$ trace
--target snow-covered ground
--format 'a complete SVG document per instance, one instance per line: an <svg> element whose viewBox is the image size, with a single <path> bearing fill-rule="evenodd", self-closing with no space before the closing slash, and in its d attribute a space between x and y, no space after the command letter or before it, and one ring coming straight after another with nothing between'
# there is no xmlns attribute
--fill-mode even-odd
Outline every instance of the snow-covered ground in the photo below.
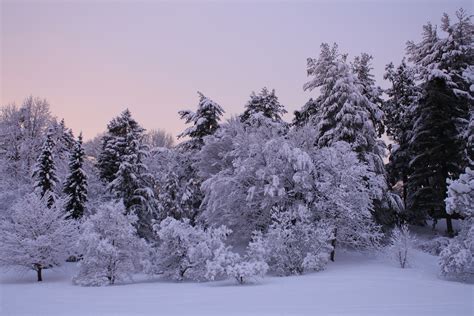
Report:
<svg viewBox="0 0 474 316"><path fill-rule="evenodd" d="M418 315L474 315L474 285L442 280L437 277L436 257L417 251L412 268L403 270L382 258L366 255L339 252L335 263L329 265L325 271L293 277L268 277L256 284L240 286L231 281L196 283L175 283L137 277L134 284L124 284L106 287L81 287L72 285L70 279L76 268L74 264L68 264L63 268L44 272L44 283L35 282L35 273L19 274L11 271L0 273L0 315L206 315Z"/></svg>

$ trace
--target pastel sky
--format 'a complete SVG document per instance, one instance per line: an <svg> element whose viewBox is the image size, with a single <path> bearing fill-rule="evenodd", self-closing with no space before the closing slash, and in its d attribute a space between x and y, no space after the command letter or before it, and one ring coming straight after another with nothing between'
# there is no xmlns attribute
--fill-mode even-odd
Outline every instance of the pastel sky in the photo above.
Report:
<svg viewBox="0 0 474 316"><path fill-rule="evenodd" d="M318 56L320 42L337 42L342 50L352 57L365 51L373 55L376 78L381 86L386 86L382 79L385 64L391 61L398 63L403 56L406 40L420 40L421 25L428 21L439 24L443 11L453 15L458 8L463 7L472 13L471 1L446 0L442 1L278 1L106 1L45 1L1 0L1 65L0 104L21 103L26 96L31 95L43 97L49 100L53 114L66 120L66 124L76 133L82 131L87 139L104 130L108 121L127 107L145 128L163 128L175 135L185 127L176 114L179 109L195 109L198 99L196 91L201 91L224 107L227 117L241 112L250 92L266 86L275 89L280 100L291 114L316 93L303 92L302 86L306 81L306 58Z"/></svg>

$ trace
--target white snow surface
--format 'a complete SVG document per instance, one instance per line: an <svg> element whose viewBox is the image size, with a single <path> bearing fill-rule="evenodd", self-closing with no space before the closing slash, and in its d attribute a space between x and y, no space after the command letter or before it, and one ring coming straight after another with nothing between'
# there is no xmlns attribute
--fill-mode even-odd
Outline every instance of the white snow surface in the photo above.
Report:
<svg viewBox="0 0 474 316"><path fill-rule="evenodd" d="M151 280L144 276L137 276L134 283L102 287L82 287L72 285L71 278L77 269L76 264L70 263L55 270L45 271L43 283L35 282L34 272L24 274L3 270L0 274L0 315L207 315L392 315L474 315L474 286L470 284L448 281L439 278L436 257L416 251L411 268L401 269L387 259L370 255L339 251L336 255L336 263L330 263L325 271L290 277L268 277L257 283L240 286L231 280L199 283L185 282L179 283L155 279Z"/></svg>

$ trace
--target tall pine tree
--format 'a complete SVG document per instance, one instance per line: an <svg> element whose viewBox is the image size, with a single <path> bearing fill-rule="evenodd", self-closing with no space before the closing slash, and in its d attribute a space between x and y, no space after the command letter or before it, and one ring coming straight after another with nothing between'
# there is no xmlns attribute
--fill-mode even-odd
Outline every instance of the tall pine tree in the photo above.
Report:
<svg viewBox="0 0 474 316"><path fill-rule="evenodd" d="M383 104L383 109L385 113L384 122L387 134L396 144L390 146L390 158L387 168L391 185L394 186L401 181L401 193L406 209L407 191L407 184L409 172L408 164L411 159L411 154L409 148L409 143L413 126L413 115L410 110L420 96L418 87L415 82L415 73L412 67L407 65L404 58L401 63L396 69L392 62L386 66L384 78L391 83L391 87L385 91L389 98Z"/></svg>
<svg viewBox="0 0 474 316"><path fill-rule="evenodd" d="M48 195L48 206L50 206L54 203L55 197L54 192L54 188L58 180L56 174L56 169L53 154L55 144L52 137L52 133L49 132L47 135L40 154L37 160L33 175L36 179L34 186L39 193L41 197Z"/></svg>
<svg viewBox="0 0 474 316"><path fill-rule="evenodd" d="M143 144L144 130L132 117L130 111L127 109L118 117L112 120L108 126L108 132L103 139L103 150L99 156L99 160L98 165L102 179L108 183L107 188L115 198L122 199L127 211L135 213L139 218L136 224L138 233L141 237L149 239L153 237L152 230L152 221L156 216L156 203L154 195L152 179L151 175L147 173L147 168L143 162L144 158L148 155L148 147Z"/></svg>
<svg viewBox="0 0 474 316"><path fill-rule="evenodd" d="M79 219L84 215L85 208L85 204L87 201L87 176L83 169L84 157L84 150L82 146L82 134L80 134L77 141L75 142L73 150L70 156L69 167L69 173L64 184L63 192L66 194L67 198L65 205L66 214L67 212L70 218Z"/></svg>

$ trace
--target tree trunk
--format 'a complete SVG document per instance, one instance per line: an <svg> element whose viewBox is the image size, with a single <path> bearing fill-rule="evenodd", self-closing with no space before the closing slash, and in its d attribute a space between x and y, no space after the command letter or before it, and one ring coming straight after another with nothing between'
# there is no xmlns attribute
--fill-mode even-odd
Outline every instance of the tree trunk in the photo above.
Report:
<svg viewBox="0 0 474 316"><path fill-rule="evenodd" d="M40 282L42 281L42 269L41 267L37 267L36 269L37 273L37 281Z"/></svg>
<svg viewBox="0 0 474 316"><path fill-rule="evenodd" d="M333 245L333 250L331 251L330 258L330 259L333 263L335 260L335 256L336 242L337 228L335 228L334 233L334 237L331 242L332 247Z"/></svg>
<svg viewBox="0 0 474 316"><path fill-rule="evenodd" d="M447 233L449 237L452 237L454 234L452 223L452 219L450 215L448 214L446 218L447 229Z"/></svg>

